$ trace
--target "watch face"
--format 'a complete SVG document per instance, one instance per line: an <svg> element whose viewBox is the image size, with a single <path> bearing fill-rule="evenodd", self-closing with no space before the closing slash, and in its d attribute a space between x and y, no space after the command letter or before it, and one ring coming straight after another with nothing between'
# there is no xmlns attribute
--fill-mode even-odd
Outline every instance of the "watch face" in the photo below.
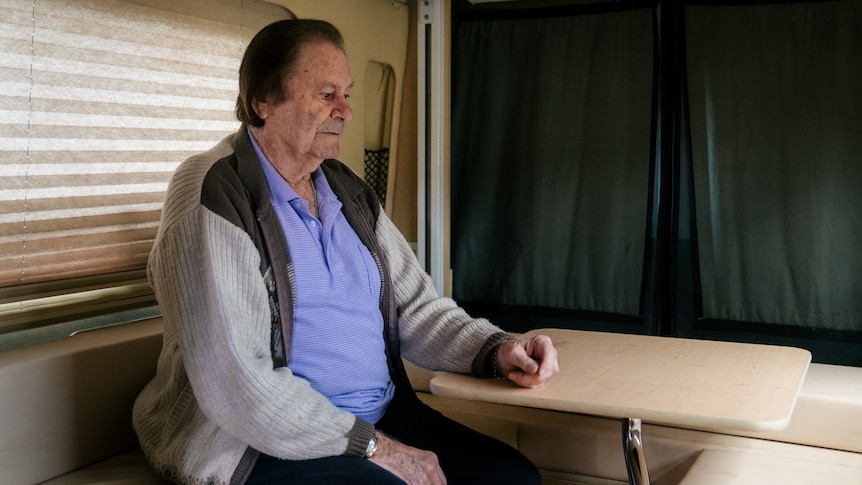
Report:
<svg viewBox="0 0 862 485"><path fill-rule="evenodd" d="M368 459L369 458L376 452L378 445L377 439L374 435L370 440L367 447L365 455Z"/></svg>

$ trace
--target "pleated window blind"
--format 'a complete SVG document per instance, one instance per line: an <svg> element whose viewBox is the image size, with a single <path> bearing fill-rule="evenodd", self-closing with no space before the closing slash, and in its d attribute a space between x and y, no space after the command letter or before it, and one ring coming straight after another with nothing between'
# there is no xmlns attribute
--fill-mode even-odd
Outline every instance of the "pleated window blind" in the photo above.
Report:
<svg viewBox="0 0 862 485"><path fill-rule="evenodd" d="M77 287L115 286L126 277L104 276L118 273L136 275L143 292L149 291L141 277L157 229L162 201L172 172L182 160L209 147L239 126L233 115L237 89L237 70L245 44L265 23L291 16L288 10L257 0L4 0L0 7L0 331L31 319L17 314L28 310L22 300L65 293Z"/></svg>

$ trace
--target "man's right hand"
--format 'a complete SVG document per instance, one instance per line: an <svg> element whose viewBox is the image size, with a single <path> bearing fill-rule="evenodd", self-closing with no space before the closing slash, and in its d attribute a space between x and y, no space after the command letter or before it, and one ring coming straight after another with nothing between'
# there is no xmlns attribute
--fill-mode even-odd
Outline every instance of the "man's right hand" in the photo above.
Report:
<svg viewBox="0 0 862 485"><path fill-rule="evenodd" d="M378 449L369 460L387 470L403 480L410 485L446 485L446 478L438 462L437 456L432 452L408 446L378 431L377 435L378 443Z"/></svg>

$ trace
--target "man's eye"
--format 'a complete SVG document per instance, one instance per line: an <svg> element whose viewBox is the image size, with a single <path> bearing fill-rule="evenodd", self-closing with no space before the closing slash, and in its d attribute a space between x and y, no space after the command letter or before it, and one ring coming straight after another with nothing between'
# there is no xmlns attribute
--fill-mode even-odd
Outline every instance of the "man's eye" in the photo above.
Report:
<svg viewBox="0 0 862 485"><path fill-rule="evenodd" d="M333 98L334 97L334 93L322 93L322 95L323 99L328 100Z"/></svg>

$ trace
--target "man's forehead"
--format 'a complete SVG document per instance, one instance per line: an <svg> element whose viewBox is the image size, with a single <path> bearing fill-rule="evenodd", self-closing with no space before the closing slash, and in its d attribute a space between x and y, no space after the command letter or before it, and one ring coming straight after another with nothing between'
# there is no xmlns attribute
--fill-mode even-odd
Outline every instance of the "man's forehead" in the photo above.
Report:
<svg viewBox="0 0 862 485"><path fill-rule="evenodd" d="M354 84L346 54L338 47L329 43L321 42L316 42L302 46L297 61L297 77L303 77L305 81L324 87L328 86L347 89L351 88Z"/></svg>

